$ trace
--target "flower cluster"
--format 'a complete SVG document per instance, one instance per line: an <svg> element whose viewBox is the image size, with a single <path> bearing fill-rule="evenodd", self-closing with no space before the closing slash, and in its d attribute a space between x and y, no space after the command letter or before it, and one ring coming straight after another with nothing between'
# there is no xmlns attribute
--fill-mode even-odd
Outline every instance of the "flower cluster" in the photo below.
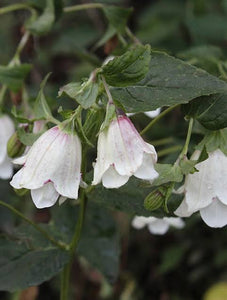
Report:
<svg viewBox="0 0 227 300"><path fill-rule="evenodd" d="M14 160L15 164L24 165L14 176L10 184L16 189L26 188L31 190L31 194L33 201L37 208L49 207L55 204L58 199L60 203L67 198L77 199L79 186L81 181L81 155L82 149L80 139L74 132L66 130L63 126L55 126L40 136L23 157ZM139 178L147 180L154 180L158 175L154 168L157 159L157 155L154 147L143 140L129 119L125 116L115 116L108 127L100 132L98 140L97 159L94 168L94 178L92 184L95 185L102 181L105 188L116 188L121 186L127 182L130 176L134 175Z"/></svg>

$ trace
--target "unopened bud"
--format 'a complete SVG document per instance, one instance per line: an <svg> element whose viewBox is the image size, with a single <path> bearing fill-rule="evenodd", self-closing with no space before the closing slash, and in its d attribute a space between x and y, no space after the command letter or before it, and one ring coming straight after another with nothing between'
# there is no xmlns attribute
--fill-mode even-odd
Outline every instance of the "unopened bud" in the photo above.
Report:
<svg viewBox="0 0 227 300"><path fill-rule="evenodd" d="M24 151L26 146L23 144L21 142L18 136L18 134L16 131L10 138L8 141L7 146L7 152L9 157L14 158L22 155Z"/></svg>
<svg viewBox="0 0 227 300"><path fill-rule="evenodd" d="M160 189L155 189L145 198L144 202L144 206L146 210L152 211L158 209L164 203L164 199L163 194L158 190Z"/></svg>

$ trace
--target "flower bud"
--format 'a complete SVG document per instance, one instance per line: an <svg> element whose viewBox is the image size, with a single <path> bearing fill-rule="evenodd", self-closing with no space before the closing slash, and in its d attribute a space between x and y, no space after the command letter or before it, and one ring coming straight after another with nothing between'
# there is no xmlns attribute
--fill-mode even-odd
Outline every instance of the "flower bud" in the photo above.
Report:
<svg viewBox="0 0 227 300"><path fill-rule="evenodd" d="M8 141L7 146L7 152L9 157L14 158L22 155L24 152L26 146L23 144L21 142L18 136L18 134L16 131L10 138Z"/></svg>
<svg viewBox="0 0 227 300"><path fill-rule="evenodd" d="M158 209L164 203L164 199L163 194L158 190L160 189L155 189L145 198L144 202L144 206L146 210L152 211Z"/></svg>

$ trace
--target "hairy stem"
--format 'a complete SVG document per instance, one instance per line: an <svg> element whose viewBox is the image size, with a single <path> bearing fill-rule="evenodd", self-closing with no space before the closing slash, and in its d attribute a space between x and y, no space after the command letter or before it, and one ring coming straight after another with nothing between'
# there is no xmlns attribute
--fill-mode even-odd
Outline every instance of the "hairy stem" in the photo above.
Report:
<svg viewBox="0 0 227 300"><path fill-rule="evenodd" d="M62 243L58 241L57 241L43 229L40 227L35 223L26 217L20 212L12 206L9 204L2 201L0 201L0 205L3 206L8 209L13 213L22 219L29 224L38 231L48 240L53 244L59 248L63 249L64 250L68 250L68 247Z"/></svg>
<svg viewBox="0 0 227 300"><path fill-rule="evenodd" d="M144 134L154 125L162 118L167 114L174 109L180 105L178 104L173 106L172 106L168 108L162 112L147 125L140 133L142 135Z"/></svg>

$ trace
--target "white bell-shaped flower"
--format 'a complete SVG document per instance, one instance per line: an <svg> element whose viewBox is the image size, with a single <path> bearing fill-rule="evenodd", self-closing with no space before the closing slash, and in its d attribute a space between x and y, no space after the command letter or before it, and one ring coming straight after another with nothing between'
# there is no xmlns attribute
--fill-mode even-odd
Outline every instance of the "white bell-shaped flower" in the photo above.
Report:
<svg viewBox="0 0 227 300"><path fill-rule="evenodd" d="M208 159L199 163L195 167L199 172L187 175L185 180L184 187L185 198L175 212L176 216L187 217L191 216L194 212L199 211L204 222L211 227L222 227L227 225L227 157L221 150L217 149L209 154Z"/></svg>
<svg viewBox="0 0 227 300"><path fill-rule="evenodd" d="M37 208L49 207L55 204L60 195L64 197L76 199L78 198L78 192L81 174L80 175L81 161L81 142L76 134L66 132L57 126L55 126L47 131L39 137L29 150L26 155L15 160L14 163L19 164L23 164L23 166L14 176L10 184L17 189L26 188L31 190L31 194L33 201Z"/></svg>
<svg viewBox="0 0 227 300"><path fill-rule="evenodd" d="M123 185L128 181L130 176L134 175L138 178L151 181L158 177L158 174L154 168L154 165L157 160L157 155L154 147L143 140L129 119L125 116L120 115L112 120L108 128L103 130L99 135L98 142L97 159L94 168L94 178L92 184L95 185L102 181L103 185L107 188L117 188Z"/></svg>
<svg viewBox="0 0 227 300"><path fill-rule="evenodd" d="M168 230L170 226L180 229L184 227L185 224L181 218L169 217L160 218L152 217L135 216L132 221L132 226L137 229L141 229L147 226L150 233L158 235L162 235L166 233Z"/></svg>
<svg viewBox="0 0 227 300"><path fill-rule="evenodd" d="M7 152L7 143L9 139L13 134L15 129L14 128L14 124L10 117L6 115L2 115L1 117L0 115L0 178L3 179L8 179L12 177L13 173L13 166L10 158L8 157Z"/></svg>

